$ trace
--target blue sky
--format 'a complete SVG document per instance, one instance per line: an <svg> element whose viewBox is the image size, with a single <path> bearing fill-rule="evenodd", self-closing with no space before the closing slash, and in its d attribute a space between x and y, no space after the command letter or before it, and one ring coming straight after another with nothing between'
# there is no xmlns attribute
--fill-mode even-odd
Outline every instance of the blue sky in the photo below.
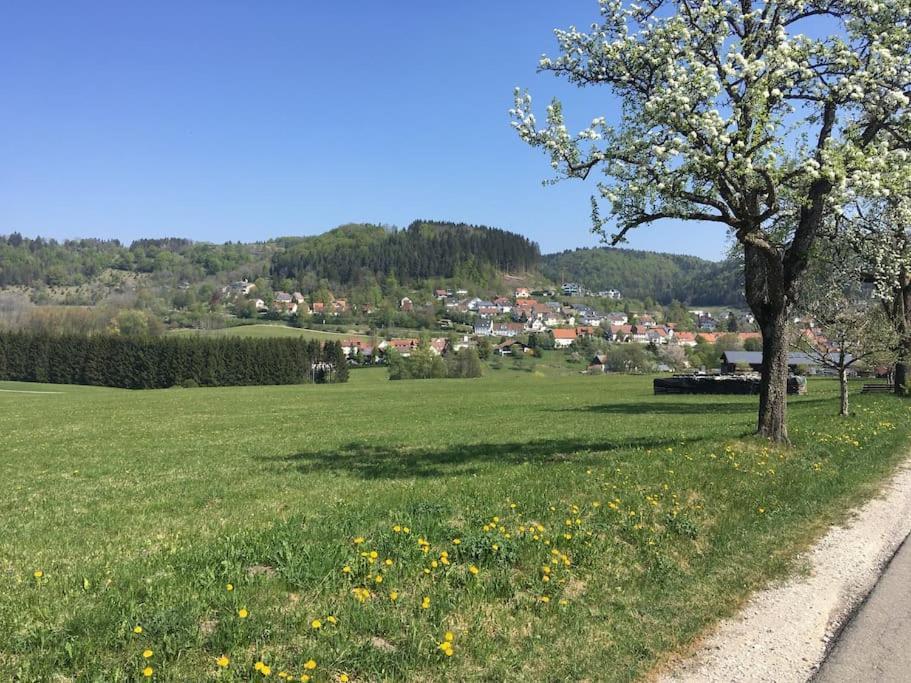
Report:
<svg viewBox="0 0 911 683"><path fill-rule="evenodd" d="M415 2L189 2L8 2L0 30L0 231L64 238L80 236L134 238L171 235L212 241L264 239L282 235L319 233L342 223L364 221L404 225L419 217L487 224L521 232L551 251L598 244L589 230L591 181L541 187L550 170L545 156L524 146L508 126L513 86L529 87L541 106L557 94L580 125L616 106L605 91L578 92L535 68L540 53L555 51L553 27L586 26L598 18L596 0ZM724 231L714 226L667 224L641 229L629 240L632 247L719 257L726 244Z"/></svg>

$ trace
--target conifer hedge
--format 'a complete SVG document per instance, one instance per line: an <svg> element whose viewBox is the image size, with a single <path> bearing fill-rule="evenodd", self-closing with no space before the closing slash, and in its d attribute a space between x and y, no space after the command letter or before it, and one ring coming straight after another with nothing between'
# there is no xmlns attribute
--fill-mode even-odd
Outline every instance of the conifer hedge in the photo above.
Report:
<svg viewBox="0 0 911 683"><path fill-rule="evenodd" d="M107 335L57 335L27 332L0 332L0 380L94 385L138 389L165 388L181 384L211 386L286 384L347 380L347 364L340 344L336 342L321 344L316 340L278 339L210 338L202 336L129 338Z"/></svg>

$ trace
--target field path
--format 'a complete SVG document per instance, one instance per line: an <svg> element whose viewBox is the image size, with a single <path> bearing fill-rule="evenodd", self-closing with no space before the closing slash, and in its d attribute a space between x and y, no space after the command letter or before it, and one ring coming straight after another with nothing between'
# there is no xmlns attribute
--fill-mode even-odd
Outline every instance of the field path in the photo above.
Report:
<svg viewBox="0 0 911 683"><path fill-rule="evenodd" d="M883 490L883 494L860 508L846 527L834 527L803 556L810 570L808 575L796 577L754 595L737 617L724 621L700 644L695 653L659 678L667 682L699 681L802 682L813 677L847 621L876 584L883 570L911 531L911 462L909 458ZM868 673L852 680L876 680ZM906 599L911 600L905 585Z"/></svg>

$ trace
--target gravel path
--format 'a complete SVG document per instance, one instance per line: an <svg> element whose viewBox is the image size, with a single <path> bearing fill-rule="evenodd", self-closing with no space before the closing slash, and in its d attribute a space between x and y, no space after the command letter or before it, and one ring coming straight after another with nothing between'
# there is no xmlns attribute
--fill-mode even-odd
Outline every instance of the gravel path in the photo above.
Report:
<svg viewBox="0 0 911 683"><path fill-rule="evenodd" d="M798 577L753 595L739 615L723 622L705 640L693 655L659 678L668 683L696 681L739 682L803 682L813 677L830 646L854 611L875 585L885 566L911 531L911 463L909 459L884 488L881 497L871 501L858 510L847 527L834 527L804 556L811 570L808 576Z"/></svg>

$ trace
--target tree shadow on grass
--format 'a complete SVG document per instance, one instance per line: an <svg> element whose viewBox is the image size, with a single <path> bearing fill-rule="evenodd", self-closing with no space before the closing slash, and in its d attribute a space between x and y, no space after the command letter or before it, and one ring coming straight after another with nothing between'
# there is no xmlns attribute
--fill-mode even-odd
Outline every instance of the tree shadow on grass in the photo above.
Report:
<svg viewBox="0 0 911 683"><path fill-rule="evenodd" d="M284 469L290 466L303 474L338 473L353 475L365 479L431 478L469 475L475 473L488 464L513 465L535 464L543 466L568 462L587 464L599 462L604 454L628 450L674 447L703 441L706 437L693 435L674 438L664 436L621 438L607 441L560 439L524 442L465 444L435 449L409 446L381 446L360 442L351 442L333 449L307 451L281 456L262 456L256 458Z"/></svg>
<svg viewBox="0 0 911 683"><path fill-rule="evenodd" d="M637 402L617 402L569 408L556 408L553 412L585 412L620 415L701 415L710 416L715 415L756 413L758 409L758 396L755 396L753 401L669 401L660 400ZM831 403L831 399L815 398L789 402L789 408L799 409L810 404L827 402Z"/></svg>

